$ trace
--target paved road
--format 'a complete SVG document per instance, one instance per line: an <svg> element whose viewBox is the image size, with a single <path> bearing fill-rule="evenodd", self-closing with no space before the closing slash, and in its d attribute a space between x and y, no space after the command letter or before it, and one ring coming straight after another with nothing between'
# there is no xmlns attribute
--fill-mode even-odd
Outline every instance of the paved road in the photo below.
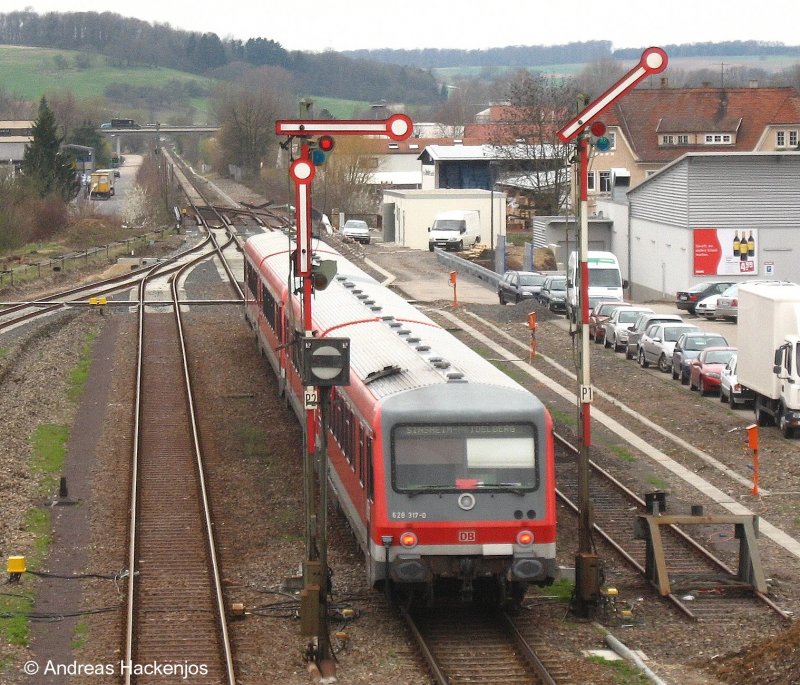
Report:
<svg viewBox="0 0 800 685"><path fill-rule="evenodd" d="M393 277L395 285L413 299L425 302L453 299L453 289L449 281L449 272L446 267L438 262L434 254L427 251L412 250L389 243L374 241L364 249L367 259ZM673 302L648 302L643 304L659 313L679 314L688 322L699 326L702 330L722 334L732 346L737 346L737 326L735 322L725 321L709 321L677 309ZM500 305L495 290L485 282L466 276L459 276L456 288L457 299L460 304L476 303ZM552 322L566 331L570 327L565 317Z"/></svg>

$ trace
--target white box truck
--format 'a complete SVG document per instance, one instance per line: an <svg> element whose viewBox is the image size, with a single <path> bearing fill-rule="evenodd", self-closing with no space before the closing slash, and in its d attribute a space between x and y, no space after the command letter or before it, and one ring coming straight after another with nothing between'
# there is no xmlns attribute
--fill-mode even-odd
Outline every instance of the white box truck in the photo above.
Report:
<svg viewBox="0 0 800 685"><path fill-rule="evenodd" d="M613 253L605 251L588 251L586 260L588 272L588 311L592 310L597 303L605 301L624 301L624 290L628 282L622 279L618 259ZM578 303L579 284L577 279L579 263L577 251L572 251L568 259L567 276L567 317L575 323L579 318Z"/></svg>
<svg viewBox="0 0 800 685"><path fill-rule="evenodd" d="M754 392L754 410L757 424L762 426L777 423L785 437L793 437L796 429L800 427L800 374L798 368L800 345L800 285L754 285L740 285L738 292L738 318L737 325L738 353L737 369L739 384Z"/></svg>
<svg viewBox="0 0 800 685"><path fill-rule="evenodd" d="M462 250L466 247L479 243L481 239L480 213L476 210L452 210L438 213L429 229L429 250L433 251L435 246L444 249Z"/></svg>

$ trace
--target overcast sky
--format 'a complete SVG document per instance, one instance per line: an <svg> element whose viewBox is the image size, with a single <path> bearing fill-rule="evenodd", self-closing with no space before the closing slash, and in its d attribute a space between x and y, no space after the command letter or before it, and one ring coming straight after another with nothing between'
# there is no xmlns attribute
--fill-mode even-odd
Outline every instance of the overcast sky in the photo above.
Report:
<svg viewBox="0 0 800 685"><path fill-rule="evenodd" d="M404 0L230 0L217 3L210 0L137 0L107 6L107 10L153 23L170 24L173 28L241 39L261 37L278 41L285 49L311 51L369 48L448 48L479 49L517 45L548 45L591 40L610 40L614 48L660 46L672 43L715 42L731 40L757 40L799 45L797 0L762 0L753 4L724 0L617 0L613 2L598 0ZM29 8L37 12L104 11L99 5L71 0L0 0L0 12Z"/></svg>

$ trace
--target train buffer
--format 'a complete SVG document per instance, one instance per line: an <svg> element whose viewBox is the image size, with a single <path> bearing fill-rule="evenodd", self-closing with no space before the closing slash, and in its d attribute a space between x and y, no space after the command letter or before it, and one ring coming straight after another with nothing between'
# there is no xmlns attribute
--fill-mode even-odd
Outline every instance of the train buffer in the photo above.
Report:
<svg viewBox="0 0 800 685"><path fill-rule="evenodd" d="M733 525L735 538L739 540L739 561L737 575L732 579L741 586L746 586L762 594L767 593L767 585L760 559L757 543L757 515L669 515L649 514L636 516L635 537L646 541L646 554L645 575L663 597L672 594L660 526L711 525Z"/></svg>

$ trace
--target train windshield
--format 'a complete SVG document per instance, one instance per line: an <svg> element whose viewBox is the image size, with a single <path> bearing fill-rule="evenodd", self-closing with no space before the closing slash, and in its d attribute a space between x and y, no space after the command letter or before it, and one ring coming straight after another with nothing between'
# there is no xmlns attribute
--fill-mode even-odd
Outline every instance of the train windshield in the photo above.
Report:
<svg viewBox="0 0 800 685"><path fill-rule="evenodd" d="M392 432L392 469L394 489L399 492L413 492L462 489L477 490L483 489L524 490L534 489L537 484L536 461L536 443L534 427L530 424L466 425L439 424L419 424L397 426Z"/></svg>

